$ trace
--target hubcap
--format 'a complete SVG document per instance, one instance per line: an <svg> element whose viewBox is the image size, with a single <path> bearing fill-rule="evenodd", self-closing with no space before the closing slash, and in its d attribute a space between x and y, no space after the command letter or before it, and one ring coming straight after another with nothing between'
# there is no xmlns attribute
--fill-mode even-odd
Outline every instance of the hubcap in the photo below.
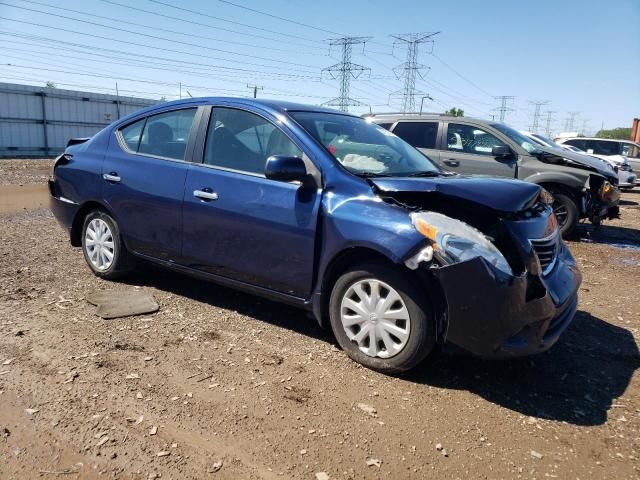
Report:
<svg viewBox="0 0 640 480"><path fill-rule="evenodd" d="M563 204L557 201L553 202L553 210L555 214L558 221L559 225L563 225L566 223L568 215L568 211L567 207Z"/></svg>
<svg viewBox="0 0 640 480"><path fill-rule="evenodd" d="M96 218L91 221L87 227L85 234L85 249L90 262L98 270L103 271L109 268L113 262L114 254L114 243L112 233L107 223L100 219Z"/></svg>
<svg viewBox="0 0 640 480"><path fill-rule="evenodd" d="M366 279L357 282L350 286L343 298L341 304L340 317L345 332L350 341L354 342L362 352L371 357L388 358L395 356L403 349L409 339L410 329L410 319L408 310L398 292L385 283L375 279Z"/></svg>

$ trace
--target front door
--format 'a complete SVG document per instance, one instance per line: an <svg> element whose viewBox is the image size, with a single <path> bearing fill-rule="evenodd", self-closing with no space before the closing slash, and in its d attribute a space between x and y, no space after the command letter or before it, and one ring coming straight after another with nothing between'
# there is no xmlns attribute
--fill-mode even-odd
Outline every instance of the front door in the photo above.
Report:
<svg viewBox="0 0 640 480"><path fill-rule="evenodd" d="M485 130L474 125L458 123L448 123L447 129L439 159L442 168L458 173L472 175L484 175L515 178L516 174L516 158L502 159L496 159L491 153L493 146L504 145L504 142Z"/></svg>
<svg viewBox="0 0 640 480"><path fill-rule="evenodd" d="M185 160L188 155L189 140L197 109L189 108L162 113L143 118L121 128L117 131L103 163L103 197L114 215L127 247L133 251L154 257L169 260L180 256L182 245L182 202L188 165Z"/></svg>
<svg viewBox="0 0 640 480"><path fill-rule="evenodd" d="M312 286L316 232L321 190L305 188L295 183L278 182L264 177L265 160L272 155L304 156L301 150L275 123L261 115L240 109L213 108L207 134L202 164L192 164L187 175L184 201L183 256L187 266L243 282L300 297L308 297Z"/></svg>

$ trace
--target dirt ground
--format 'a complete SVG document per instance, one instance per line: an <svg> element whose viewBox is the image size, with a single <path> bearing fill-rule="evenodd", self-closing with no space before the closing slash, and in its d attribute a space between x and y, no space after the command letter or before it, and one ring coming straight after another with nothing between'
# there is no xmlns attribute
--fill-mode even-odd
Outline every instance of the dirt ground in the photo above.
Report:
<svg viewBox="0 0 640 480"><path fill-rule="evenodd" d="M640 188L624 195L621 220L607 222L599 231L583 225L570 246L584 273L578 316L557 345L545 354L526 359L494 362L443 352L436 353L415 371L400 377L385 376L358 366L336 347L331 336L298 310L222 287L146 266L123 283L98 280L86 267L81 250L73 248L46 207L46 189L28 186L46 181L50 161L0 161L0 448L0 479L60 478L177 479L227 479L498 478L623 479L640 478L640 352ZM162 308L157 314L102 321L83 297L95 290L129 290L140 287L150 290ZM7 207L7 194L21 188L39 190L21 206Z"/></svg>

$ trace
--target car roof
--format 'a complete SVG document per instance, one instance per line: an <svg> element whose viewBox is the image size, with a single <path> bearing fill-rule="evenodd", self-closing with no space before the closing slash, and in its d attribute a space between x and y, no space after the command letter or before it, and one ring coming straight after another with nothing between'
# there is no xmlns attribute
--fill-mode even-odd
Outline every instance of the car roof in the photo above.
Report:
<svg viewBox="0 0 640 480"><path fill-rule="evenodd" d="M451 120L462 121L466 120L484 123L486 124L499 123L499 122L492 120L482 119L474 117L462 116L464 117L450 115L442 113L430 113L372 113L363 115L363 118L367 118L375 121L379 120L396 121L402 121L409 120L413 121L418 120Z"/></svg>
<svg viewBox="0 0 640 480"><path fill-rule="evenodd" d="M172 106L209 104L224 103L228 105L249 106L257 106L278 113L284 113L294 111L301 111L352 115L348 113L317 105L312 105L269 99L259 99L239 97L194 97L192 98L159 103L143 111L150 112Z"/></svg>
<svg viewBox="0 0 640 480"><path fill-rule="evenodd" d="M578 139L581 140L590 140L607 141L623 143L637 143L631 140L613 139L608 138L592 137L585 137L581 136L579 137L566 137L562 138L563 141L570 140Z"/></svg>

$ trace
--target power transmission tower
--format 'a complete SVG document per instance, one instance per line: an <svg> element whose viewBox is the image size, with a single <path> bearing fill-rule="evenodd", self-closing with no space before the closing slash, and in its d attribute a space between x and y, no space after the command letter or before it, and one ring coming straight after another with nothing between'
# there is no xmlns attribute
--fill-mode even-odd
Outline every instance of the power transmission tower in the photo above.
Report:
<svg viewBox="0 0 640 480"><path fill-rule="evenodd" d="M499 122L503 123L505 119L507 113L514 111L514 109L509 107L508 103L514 100L515 96L497 96L493 98L500 101L500 106L492 110L500 113Z"/></svg>
<svg viewBox="0 0 640 480"><path fill-rule="evenodd" d="M533 116L533 120L530 129L532 133L538 133L538 130L541 113L541 107L548 104L550 101L530 101L529 103L535 106Z"/></svg>
<svg viewBox="0 0 640 480"><path fill-rule="evenodd" d="M264 90L264 88L263 86L253 85L248 84L245 86L249 89L253 90L253 98L257 98L257 94L258 90Z"/></svg>
<svg viewBox="0 0 640 480"><path fill-rule="evenodd" d="M589 119L588 118L582 120L582 126L579 133L586 136L587 127L589 123Z"/></svg>
<svg viewBox="0 0 640 480"><path fill-rule="evenodd" d="M565 131L567 132L571 132L574 130L575 124L575 119L579 114L580 112L575 111L573 112L568 112L568 116L565 120Z"/></svg>
<svg viewBox="0 0 640 480"><path fill-rule="evenodd" d="M552 136L551 135L551 123L554 119L552 117L553 114L557 112L553 111L547 111L545 112L546 116L546 122L545 135L548 137Z"/></svg>
<svg viewBox="0 0 640 480"><path fill-rule="evenodd" d="M332 78L339 80L340 90L339 97L326 102L325 105L332 106L337 106L342 111L347 112L349 106L357 106L362 105L362 103L350 97L350 85L351 79L357 79L363 72L371 70L367 67L352 63L351 59L353 46L360 44L364 46L371 37L350 37L346 36L328 40L330 46L340 46L342 54L342 61L322 70L329 72Z"/></svg>
<svg viewBox="0 0 640 480"><path fill-rule="evenodd" d="M430 33L415 33L392 35L396 40L394 46L398 44L406 44L407 48L406 61L395 68L394 71L398 79L403 79L403 89L396 93L401 93L402 97L402 108L404 112L413 112L416 108L416 99L425 94L417 90L415 85L418 74L422 79L421 71L428 70L429 67L418 63L418 58L419 44L429 43L433 49L433 37L440 32L432 32Z"/></svg>

